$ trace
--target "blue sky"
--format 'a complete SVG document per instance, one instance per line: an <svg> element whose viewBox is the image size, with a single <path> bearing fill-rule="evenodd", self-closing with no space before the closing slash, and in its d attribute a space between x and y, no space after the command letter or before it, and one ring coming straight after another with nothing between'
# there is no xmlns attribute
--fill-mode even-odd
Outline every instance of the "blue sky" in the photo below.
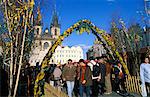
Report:
<svg viewBox="0 0 150 97"><path fill-rule="evenodd" d="M49 28L52 17L52 13L54 4L56 1L56 9L58 13L59 19L61 26L61 33L62 33L69 27L75 23L79 20L84 19L88 19L92 21L95 25L101 29L106 30L109 34L110 30L110 23L112 19L114 16L118 16L122 18L125 22L127 26L133 22L135 22L142 23L140 14L137 13L137 11L143 11L144 9L144 0L55 0L57 1L51 0L41 0L42 2L40 3L42 16L43 28L43 29L47 27ZM88 50L86 49L93 44L95 37L95 36L91 34L89 35L85 33L81 35L76 35L78 34L74 33L71 35L63 41L63 45L70 45L68 46L77 45L81 45L84 49L85 50L84 53Z"/></svg>

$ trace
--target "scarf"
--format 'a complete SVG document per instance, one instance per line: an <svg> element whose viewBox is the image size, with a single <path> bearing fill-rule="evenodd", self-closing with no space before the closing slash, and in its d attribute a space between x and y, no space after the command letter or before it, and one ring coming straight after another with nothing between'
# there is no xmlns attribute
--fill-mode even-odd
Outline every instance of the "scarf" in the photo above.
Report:
<svg viewBox="0 0 150 97"><path fill-rule="evenodd" d="M85 81L85 78L86 66L82 67L81 68L81 81L82 83L84 79Z"/></svg>

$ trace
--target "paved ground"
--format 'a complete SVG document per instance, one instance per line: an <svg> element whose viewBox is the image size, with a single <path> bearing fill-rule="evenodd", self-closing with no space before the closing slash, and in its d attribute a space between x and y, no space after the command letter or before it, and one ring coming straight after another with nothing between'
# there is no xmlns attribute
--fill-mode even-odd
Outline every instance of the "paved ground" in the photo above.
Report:
<svg viewBox="0 0 150 97"><path fill-rule="evenodd" d="M112 94L108 95L101 95L98 97L124 97L114 92ZM131 96L125 96L128 97L141 97L141 96L135 93L130 93Z"/></svg>
<svg viewBox="0 0 150 97"><path fill-rule="evenodd" d="M129 93L130 96L122 96L116 93L117 92L111 92L113 93L109 95L103 94L105 95L100 95L97 97L142 97L142 96L136 93ZM64 93L66 93L67 95L67 93L66 89L63 89ZM86 97L86 94L84 92L83 96ZM74 94L73 92L73 97L76 97ZM80 97L79 94L78 97Z"/></svg>
<svg viewBox="0 0 150 97"><path fill-rule="evenodd" d="M138 94L134 93L130 93L130 96L122 96L116 93L117 92L112 92L112 94L108 95L103 94L105 95L100 95L97 97L143 97ZM76 97L74 94L73 97ZM84 96L85 97L86 97L85 93ZM79 95L78 97L80 97Z"/></svg>

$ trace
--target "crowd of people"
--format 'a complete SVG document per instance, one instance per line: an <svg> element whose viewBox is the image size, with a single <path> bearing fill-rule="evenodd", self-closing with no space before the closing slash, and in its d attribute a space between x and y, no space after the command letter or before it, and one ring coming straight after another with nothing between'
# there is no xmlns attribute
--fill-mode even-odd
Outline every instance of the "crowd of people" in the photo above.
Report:
<svg viewBox="0 0 150 97"><path fill-rule="evenodd" d="M92 57L88 60L80 59L79 62L73 62L70 58L66 64L48 64L45 70L45 74L44 81L39 83L41 87L42 85L42 96L44 93L44 83L46 82L48 83L55 88L66 93L69 97L97 97L104 94L109 96L114 90L117 94L118 93L122 91L126 92L126 88L124 84L126 75L125 74L121 64L119 60L115 61L113 61L108 57L106 55L102 55L101 57L94 58ZM25 68L21 70L21 74L19 83L17 96L33 96L34 86L35 81L36 77L40 71L40 66L38 62L37 62L36 66L31 67L28 63ZM149 65L150 56L146 57L140 66L140 74L142 90L142 95L143 97L147 97L146 86L150 86L150 63Z"/></svg>
<svg viewBox="0 0 150 97"><path fill-rule="evenodd" d="M51 78L47 81L53 86L61 91L64 91L64 89L66 90L69 97L73 97L71 96L75 95L75 97L82 97L86 95L86 97L97 97L104 94L107 95L109 95L114 91L118 93L120 92L125 93L126 93L126 88L124 83L126 74L125 74L121 64L118 60L114 62L110 58L105 55L100 56L102 57L92 58L91 56L90 60L86 60L80 59L79 62L75 62L73 63L71 59L69 59L67 64L61 65L59 64L54 67L53 71L51 71L51 75L54 75L47 78ZM142 95L143 97L147 97L149 94L148 95L146 91L146 87L150 87L150 55L147 57L145 57L141 65L140 66L140 72L141 86L145 87L142 90Z"/></svg>
<svg viewBox="0 0 150 97"><path fill-rule="evenodd" d="M69 97L71 97L74 95L77 97L82 97L86 95L86 97L98 97L98 95L102 95L104 94L108 95L112 93L112 90L118 92L121 90L125 90L124 82L124 78L125 74L123 74L123 70L122 66L119 61L112 62L112 61L108 59L106 55L103 55L103 56L95 58L95 59L91 57L90 60L86 60L80 59L79 62L72 62L71 58L67 61L69 62L63 65L58 64L54 66L53 65L53 69L51 69L50 73L51 74L46 77L48 83L56 88L57 88L62 91L64 91L66 90ZM50 66L51 68L52 68L52 66Z"/></svg>

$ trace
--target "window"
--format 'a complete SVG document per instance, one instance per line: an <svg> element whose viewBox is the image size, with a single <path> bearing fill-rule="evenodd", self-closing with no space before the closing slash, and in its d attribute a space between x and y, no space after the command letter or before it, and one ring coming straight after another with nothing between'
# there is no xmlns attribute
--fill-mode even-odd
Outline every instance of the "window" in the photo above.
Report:
<svg viewBox="0 0 150 97"><path fill-rule="evenodd" d="M54 41L51 42L53 46L54 42Z"/></svg>
<svg viewBox="0 0 150 97"><path fill-rule="evenodd" d="M44 49L47 49L49 47L49 43L47 42L45 42L44 45Z"/></svg>
<svg viewBox="0 0 150 97"><path fill-rule="evenodd" d="M38 47L38 44L36 42L36 47Z"/></svg>
<svg viewBox="0 0 150 97"><path fill-rule="evenodd" d="M36 32L37 30L37 35L39 35L39 28L37 28L37 29Z"/></svg>
<svg viewBox="0 0 150 97"><path fill-rule="evenodd" d="M56 28L54 33L56 33L53 35L57 35L57 30Z"/></svg>

